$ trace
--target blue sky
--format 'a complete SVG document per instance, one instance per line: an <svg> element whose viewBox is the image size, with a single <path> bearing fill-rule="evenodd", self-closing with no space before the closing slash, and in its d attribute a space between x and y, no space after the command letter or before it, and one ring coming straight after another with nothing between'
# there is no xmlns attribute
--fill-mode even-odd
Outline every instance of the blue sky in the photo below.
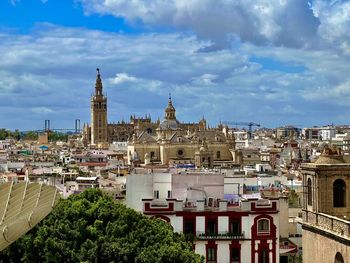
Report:
<svg viewBox="0 0 350 263"><path fill-rule="evenodd" d="M109 105L108 122L115 122L130 118L130 114L140 115L151 114L154 119L163 118L168 92L172 93L178 119L187 122L197 121L204 115L213 127L221 120L236 121L253 121L269 127L291 124L301 127L328 124L349 124L350 116L350 35L350 1L306 0L190 0L60 0L1 0L0 8L0 127L25 130L43 128L45 119L50 119L53 128L73 128L75 119L79 118L83 122L89 122L89 100L94 87L96 66L100 68Z"/></svg>

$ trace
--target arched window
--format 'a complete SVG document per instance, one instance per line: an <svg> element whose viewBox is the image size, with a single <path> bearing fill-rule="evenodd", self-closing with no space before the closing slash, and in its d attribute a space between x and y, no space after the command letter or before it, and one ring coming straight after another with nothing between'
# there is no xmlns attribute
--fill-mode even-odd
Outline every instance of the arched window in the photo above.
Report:
<svg viewBox="0 0 350 263"><path fill-rule="evenodd" d="M344 263L344 260L342 255L338 252L337 251L335 258L334 263Z"/></svg>
<svg viewBox="0 0 350 263"><path fill-rule="evenodd" d="M258 220L258 233L263 233L265 234L270 232L270 221L267 219L262 219Z"/></svg>
<svg viewBox="0 0 350 263"><path fill-rule="evenodd" d="M312 182L310 178L307 181L307 203L308 205L312 205Z"/></svg>
<svg viewBox="0 0 350 263"><path fill-rule="evenodd" d="M334 181L333 186L333 206L336 207L345 207L346 205L346 188L345 183L342 179L338 179Z"/></svg>

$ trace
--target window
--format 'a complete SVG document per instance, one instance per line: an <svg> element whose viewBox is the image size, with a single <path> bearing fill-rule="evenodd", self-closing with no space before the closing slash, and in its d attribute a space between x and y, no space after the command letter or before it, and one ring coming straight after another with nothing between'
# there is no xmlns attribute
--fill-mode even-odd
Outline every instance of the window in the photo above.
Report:
<svg viewBox="0 0 350 263"><path fill-rule="evenodd" d="M269 220L265 219L260 219L262 220L258 220L258 233L269 233L270 231L270 224Z"/></svg>
<svg viewBox="0 0 350 263"><path fill-rule="evenodd" d="M216 158L219 159L221 158L221 153L222 152L218 151L216 153Z"/></svg>
<svg viewBox="0 0 350 263"><path fill-rule="evenodd" d="M178 156L183 156L184 152L183 149L179 149L177 152Z"/></svg>
<svg viewBox="0 0 350 263"><path fill-rule="evenodd" d="M345 183L342 179L338 179L334 181L333 186L333 206L336 207L345 207L346 205L345 198L346 200L346 187Z"/></svg>
<svg viewBox="0 0 350 263"><path fill-rule="evenodd" d="M308 205L312 205L312 183L310 177L307 181L307 203Z"/></svg>
<svg viewBox="0 0 350 263"><path fill-rule="evenodd" d="M183 228L184 234L195 234L195 222L194 220L196 219L188 219L184 218L184 230Z"/></svg>
<svg viewBox="0 0 350 263"><path fill-rule="evenodd" d="M231 263L240 263L240 249L238 248L232 248L231 251Z"/></svg>
<svg viewBox="0 0 350 263"><path fill-rule="evenodd" d="M156 190L154 192L154 197L155 199L159 199L159 192L160 191Z"/></svg>
<svg viewBox="0 0 350 263"><path fill-rule="evenodd" d="M216 234L217 232L217 228L216 230L217 224L217 220L215 219L207 219L206 228L206 233L209 234Z"/></svg>
<svg viewBox="0 0 350 263"><path fill-rule="evenodd" d="M237 219L233 220L230 223L230 232L234 234L240 234L240 221Z"/></svg>
<svg viewBox="0 0 350 263"><path fill-rule="evenodd" d="M213 263L216 262L216 248L212 247L208 247L210 248L207 248L207 262Z"/></svg>
<svg viewBox="0 0 350 263"><path fill-rule="evenodd" d="M260 252L259 259L259 263L269 263L268 253L266 249L264 249Z"/></svg>
<svg viewBox="0 0 350 263"><path fill-rule="evenodd" d="M169 190L167 196L167 198L172 198L172 191Z"/></svg>
<svg viewBox="0 0 350 263"><path fill-rule="evenodd" d="M155 157L155 152L153 151L151 151L150 155L151 159L154 159Z"/></svg>
<svg viewBox="0 0 350 263"><path fill-rule="evenodd" d="M342 255L338 252L337 251L335 258L334 263L344 263L344 260Z"/></svg>

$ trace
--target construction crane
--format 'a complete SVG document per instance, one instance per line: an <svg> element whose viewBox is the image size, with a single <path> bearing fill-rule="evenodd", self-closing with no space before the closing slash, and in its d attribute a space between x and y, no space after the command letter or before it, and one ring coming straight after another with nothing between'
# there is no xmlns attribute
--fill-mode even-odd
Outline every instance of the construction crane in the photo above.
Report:
<svg viewBox="0 0 350 263"><path fill-rule="evenodd" d="M252 128L253 126L260 127L261 125L257 123L251 122L236 122L228 121L224 121L220 123L223 123L221 124L228 125L243 126L247 126L249 127L248 132L248 139L251 139L252 133Z"/></svg>

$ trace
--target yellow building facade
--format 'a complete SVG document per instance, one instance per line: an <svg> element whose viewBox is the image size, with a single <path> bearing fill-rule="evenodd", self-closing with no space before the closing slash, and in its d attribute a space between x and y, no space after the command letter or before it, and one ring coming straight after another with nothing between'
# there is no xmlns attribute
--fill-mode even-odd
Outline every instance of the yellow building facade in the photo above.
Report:
<svg viewBox="0 0 350 263"><path fill-rule="evenodd" d="M198 124L194 125L183 124L178 121L176 117L176 111L170 96L165 111L164 119L160 122L154 134L146 131L135 132L128 144L128 160L129 164L136 162L147 164L153 163L166 165L187 164L193 164L197 167L212 167L216 164L232 164L236 163L235 156L237 156L235 148L235 140L233 135L223 131L220 127L210 129L206 126L206 122L203 118Z"/></svg>
<svg viewBox="0 0 350 263"><path fill-rule="evenodd" d="M327 147L315 163L304 164L301 166L303 177L303 215L302 232L303 262L314 263L341 263L350 262L350 164L345 156L341 155L339 150L333 150Z"/></svg>

